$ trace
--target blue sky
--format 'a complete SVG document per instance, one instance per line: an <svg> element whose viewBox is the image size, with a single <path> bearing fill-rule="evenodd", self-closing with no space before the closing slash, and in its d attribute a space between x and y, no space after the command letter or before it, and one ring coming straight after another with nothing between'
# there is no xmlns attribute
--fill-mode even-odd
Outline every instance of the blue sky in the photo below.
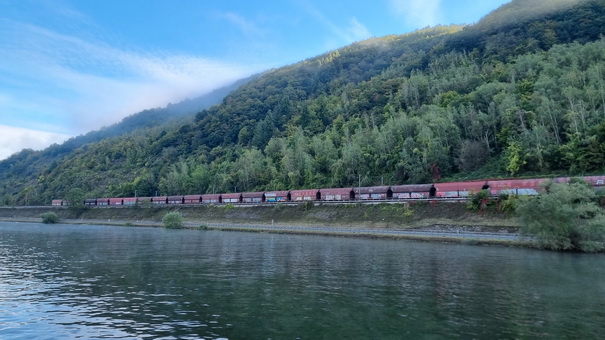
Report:
<svg viewBox="0 0 605 340"><path fill-rule="evenodd" d="M270 68L288 65L367 38L406 33L429 25L473 23L508 0L384 0L364 1L318 0L248 1L232 0L214 1L192 0L0 0L0 161L23 148L41 149L51 144L116 122L130 114L200 95L244 77Z"/></svg>

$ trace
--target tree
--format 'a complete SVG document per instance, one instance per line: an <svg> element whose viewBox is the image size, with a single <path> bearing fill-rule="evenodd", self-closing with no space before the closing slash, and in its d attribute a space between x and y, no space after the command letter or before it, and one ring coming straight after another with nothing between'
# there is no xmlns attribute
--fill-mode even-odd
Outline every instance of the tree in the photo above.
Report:
<svg viewBox="0 0 605 340"><path fill-rule="evenodd" d="M68 202L70 207L77 208L83 207L84 205L85 194L83 190L79 188L72 188L68 193L66 197L66 199Z"/></svg>
<svg viewBox="0 0 605 340"><path fill-rule="evenodd" d="M473 171L483 166L487 159L488 159L489 153L485 146L485 144L477 141L468 140L464 140L461 144L459 154L457 160L458 165L460 169L465 172Z"/></svg>
<svg viewBox="0 0 605 340"><path fill-rule="evenodd" d="M182 161L172 166L170 171L160 181L159 185L161 192L169 195L173 195L189 193L190 189L193 185L191 176L190 175L190 168L186 161Z"/></svg>
<svg viewBox="0 0 605 340"><path fill-rule="evenodd" d="M52 212L46 212L41 215L42 221L43 223L48 224L55 224L59 222L59 218L56 213Z"/></svg>
<svg viewBox="0 0 605 340"><path fill-rule="evenodd" d="M182 228L183 224L183 218L181 214L181 213L174 211L168 213L163 216L162 221L165 228L170 229L175 229Z"/></svg>
<svg viewBox="0 0 605 340"><path fill-rule="evenodd" d="M555 250L578 250L588 252L605 251L605 214L596 201L596 193L592 187L585 182L572 180L569 184L565 183L555 183L547 184L546 192L536 197L528 198L518 206L517 212L523 224L522 231L526 234L535 236L540 247Z"/></svg>
<svg viewBox="0 0 605 340"><path fill-rule="evenodd" d="M516 175L527 162L526 159L526 154L521 143L517 141L510 141L506 149L504 154L506 162L506 170L512 175Z"/></svg>
<svg viewBox="0 0 605 340"><path fill-rule="evenodd" d="M243 152L235 163L236 174L237 178L237 183L241 191L252 191L257 185L266 183L261 183L268 177L266 164L264 155L256 148L243 150Z"/></svg>

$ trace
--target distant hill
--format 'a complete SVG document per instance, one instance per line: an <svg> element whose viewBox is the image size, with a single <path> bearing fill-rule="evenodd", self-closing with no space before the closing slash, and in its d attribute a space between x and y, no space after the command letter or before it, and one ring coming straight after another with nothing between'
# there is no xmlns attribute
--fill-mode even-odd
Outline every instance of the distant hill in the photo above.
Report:
<svg viewBox="0 0 605 340"><path fill-rule="evenodd" d="M75 189L89 197L176 194L306 188L429 182L445 178L474 178L560 174L583 174L605 171L605 21L605 0L534 1L515 0L497 9L472 26L439 26L410 33L370 39L285 67L267 71L231 92L220 104L201 110L188 120L154 123L144 128L128 128L130 122L100 140L83 144L54 146L38 154L27 150L0 163L0 204L47 203L54 197L66 197ZM150 109L146 117L163 115ZM147 125L132 118L135 127Z"/></svg>
<svg viewBox="0 0 605 340"><path fill-rule="evenodd" d="M44 169L59 163L63 157L88 144L97 142L110 138L131 133L141 129L149 129L180 120L193 117L197 112L222 102L225 96L254 77L250 77L236 82L230 85L215 90L205 95L190 99L174 104L169 104L163 108L153 108L125 117L121 122L72 138L62 144L54 144L43 151L34 151L30 149L26 149L0 162L0 185L7 185L6 190L19 190L23 187L15 184L22 178L28 178L34 176Z"/></svg>

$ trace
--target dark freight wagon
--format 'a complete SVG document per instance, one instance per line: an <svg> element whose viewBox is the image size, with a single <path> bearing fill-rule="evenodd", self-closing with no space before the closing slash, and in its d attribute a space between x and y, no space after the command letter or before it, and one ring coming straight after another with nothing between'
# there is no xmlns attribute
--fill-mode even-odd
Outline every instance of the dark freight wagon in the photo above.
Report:
<svg viewBox="0 0 605 340"><path fill-rule="evenodd" d="M97 205L100 206L106 206L110 204L110 199L108 198L100 198L102 199L97 199Z"/></svg>
<svg viewBox="0 0 605 340"><path fill-rule="evenodd" d="M209 204L217 204L222 203L222 195L220 194L206 194L202 195L202 203Z"/></svg>
<svg viewBox="0 0 605 340"><path fill-rule="evenodd" d="M355 194L352 188L331 188L327 189L320 189L321 199L323 201L349 201L355 199Z"/></svg>
<svg viewBox="0 0 605 340"><path fill-rule="evenodd" d="M261 203L265 201L265 194L262 192L255 192L251 193L242 193L242 202L245 203Z"/></svg>
<svg viewBox="0 0 605 340"><path fill-rule="evenodd" d="M415 199L428 198L435 197L436 191L435 187L431 184L419 184L415 185L401 185L391 186L391 191L392 189L394 199Z"/></svg>
<svg viewBox="0 0 605 340"><path fill-rule="evenodd" d="M198 204L202 203L202 195L185 195L184 198L184 204Z"/></svg>
<svg viewBox="0 0 605 340"><path fill-rule="evenodd" d="M166 196L155 196L157 197L152 197L151 201L153 205L154 204L167 204L168 197Z"/></svg>
<svg viewBox="0 0 605 340"><path fill-rule="evenodd" d="M373 187L362 187L354 188L355 196L356 194L357 199L362 200L382 200L391 199L393 196L390 186L375 186Z"/></svg>
<svg viewBox="0 0 605 340"><path fill-rule="evenodd" d="M183 204L184 202L184 196L168 196L167 201L168 204Z"/></svg>

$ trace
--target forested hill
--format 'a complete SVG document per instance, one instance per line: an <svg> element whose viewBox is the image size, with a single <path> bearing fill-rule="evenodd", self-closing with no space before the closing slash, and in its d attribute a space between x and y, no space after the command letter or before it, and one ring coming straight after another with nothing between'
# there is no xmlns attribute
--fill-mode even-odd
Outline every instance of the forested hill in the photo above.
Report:
<svg viewBox="0 0 605 340"><path fill-rule="evenodd" d="M490 14L473 26L441 26L406 34L370 39L287 67L271 70L245 84L226 97L221 104L198 113L193 120L178 126L164 126L141 130L85 145L32 173L19 171L27 165L27 158L0 163L0 196L5 204L22 203L48 203L52 197L67 197L71 190L83 191L88 197L176 194L326 187L407 183L428 182L444 178L474 178L560 174L585 174L605 171L605 12L605 0L515 0Z"/></svg>

